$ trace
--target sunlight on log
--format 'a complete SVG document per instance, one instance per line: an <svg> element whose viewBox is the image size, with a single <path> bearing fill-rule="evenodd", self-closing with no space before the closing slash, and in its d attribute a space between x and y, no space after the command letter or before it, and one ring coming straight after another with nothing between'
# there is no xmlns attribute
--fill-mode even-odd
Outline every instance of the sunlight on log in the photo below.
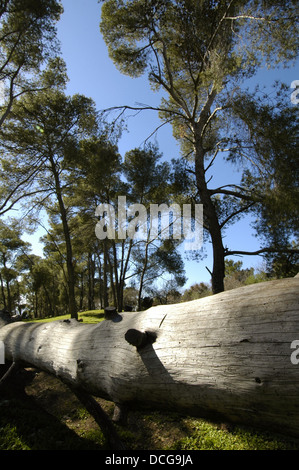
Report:
<svg viewBox="0 0 299 470"><path fill-rule="evenodd" d="M261 283L243 287L191 302L153 307L143 312L123 312L117 315L117 320L108 319L96 324L83 324L73 320L44 323L11 323L0 328L0 341L4 341L6 361L24 362L53 374L67 383L92 395L110 400L125 408L148 406L177 411L195 416L214 417L278 431L290 435L299 436L299 365L290 359L294 352L290 346L299 339L299 277Z"/></svg>

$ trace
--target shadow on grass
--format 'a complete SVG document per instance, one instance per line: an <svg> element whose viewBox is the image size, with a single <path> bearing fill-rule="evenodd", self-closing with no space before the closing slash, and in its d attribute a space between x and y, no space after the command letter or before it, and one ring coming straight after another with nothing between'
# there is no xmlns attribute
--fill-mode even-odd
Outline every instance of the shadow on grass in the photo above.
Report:
<svg viewBox="0 0 299 470"><path fill-rule="evenodd" d="M99 429L96 438L93 435L93 440L80 436L59 419L48 412L38 404L34 398L27 395L24 391L24 385L26 386L30 380L30 373L24 374L23 370L22 382L19 375L17 384L11 383L0 393L0 450L105 450L109 449Z"/></svg>

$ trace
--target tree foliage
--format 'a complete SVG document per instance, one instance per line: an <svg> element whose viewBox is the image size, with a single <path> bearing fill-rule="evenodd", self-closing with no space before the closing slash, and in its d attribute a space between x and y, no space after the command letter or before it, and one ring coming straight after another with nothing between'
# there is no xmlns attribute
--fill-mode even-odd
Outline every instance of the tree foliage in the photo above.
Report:
<svg viewBox="0 0 299 470"><path fill-rule="evenodd" d="M29 246L21 238L21 229L17 222L13 220L7 223L0 221L0 283L1 288L0 299L0 304L4 310L6 310L11 314L15 309L20 307L22 290L19 276L25 269L23 261L24 256L27 254Z"/></svg>
<svg viewBox="0 0 299 470"><path fill-rule="evenodd" d="M0 127L9 114L13 104L19 97L25 94L31 94L47 85L39 80L41 71L47 62L55 57L59 49L56 33L55 23L59 20L62 10L60 2L53 0L2 0L0 6L0 82L1 86L0 121ZM53 81L54 77L47 74L48 84Z"/></svg>
<svg viewBox="0 0 299 470"><path fill-rule="evenodd" d="M3 145L3 153L9 152L9 156L2 159L4 165L10 165L15 161L14 174L20 177L24 174L30 188L30 194L36 194L35 209L49 207L53 211L53 196L56 203L55 210L61 219L66 247L66 255L68 282L69 312L73 316L77 316L74 288L75 283L71 237L69 226L69 214L64 199L68 191L69 155L79 149L79 141L93 132L96 127L96 113L92 101L83 96L75 95L70 98L57 88L38 92L32 97L23 96L13 107L13 117L2 127ZM18 164L22 160L22 169L20 174Z"/></svg>

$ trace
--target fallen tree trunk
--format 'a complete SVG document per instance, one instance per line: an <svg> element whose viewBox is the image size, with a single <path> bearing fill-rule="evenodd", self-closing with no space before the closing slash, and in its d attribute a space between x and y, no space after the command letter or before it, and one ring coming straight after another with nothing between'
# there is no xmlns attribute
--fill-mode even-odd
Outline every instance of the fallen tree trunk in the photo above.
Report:
<svg viewBox="0 0 299 470"><path fill-rule="evenodd" d="M246 286L202 299L180 304L153 307L144 312L116 314L96 325L85 325L74 320L58 321L47 323L11 323L0 328L0 341L4 341L6 361L27 363L53 374L75 388L129 407L148 405L165 409L172 409L196 416L213 417L260 427L299 437L299 364L291 360L295 340L299 340L299 277Z"/></svg>

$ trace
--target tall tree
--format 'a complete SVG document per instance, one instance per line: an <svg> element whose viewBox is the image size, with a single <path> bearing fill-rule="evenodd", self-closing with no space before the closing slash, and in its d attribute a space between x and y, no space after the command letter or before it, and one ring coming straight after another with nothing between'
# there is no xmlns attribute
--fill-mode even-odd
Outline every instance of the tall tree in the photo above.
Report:
<svg viewBox="0 0 299 470"><path fill-rule="evenodd" d="M244 167L242 183L254 197L255 203L251 208L255 219L253 225L262 242L262 249L257 251L266 253L266 258L269 262L274 257L289 259L289 265L292 259L295 265L299 258L298 245L299 223L298 215L299 197L299 172L298 139L299 121L297 109L289 106L289 90L282 86L275 86L270 100L265 100L261 91L257 88L255 94L241 93L236 97L232 108L234 113L242 118L242 126L238 126L238 138L227 159L236 163L241 161ZM294 268L289 271L284 270L284 277L295 275ZM235 254L231 252L227 254Z"/></svg>
<svg viewBox="0 0 299 470"><path fill-rule="evenodd" d="M7 223L0 221L0 274L1 292L0 296L3 307L11 314L13 314L15 306L13 301L12 284L17 283L17 279L21 272L20 265L17 264L18 258L28 250L28 244L21 239L21 230L16 221L11 221Z"/></svg>
<svg viewBox="0 0 299 470"><path fill-rule="evenodd" d="M60 90L51 89L37 93L32 97L22 97L14 107L13 116L3 127L3 147L5 152L9 151L13 158L23 162L26 167L27 174L33 171L32 163L38 161L38 170L30 180L32 192L41 193L34 203L35 208L44 208L57 211L61 221L66 249L66 258L68 281L69 312L72 317L77 317L77 308L75 298L75 278L72 249L71 235L69 226L70 208L65 205L65 198L69 189L69 182L67 178L69 171L69 157L78 151L80 141L93 133L97 129L96 114L93 101L79 94L72 97L67 96ZM53 196L56 203L53 207Z"/></svg>
<svg viewBox="0 0 299 470"><path fill-rule="evenodd" d="M173 177L169 163L161 161L162 156L157 147L149 145L144 149L135 149L126 153L123 167L125 176L130 188L128 192L128 202L135 204L142 204L147 211L148 217L151 217L150 210L151 203L159 206L164 203L169 206L176 201L177 194L176 187L173 183ZM173 275L178 285L182 286L186 282L183 262L180 254L177 250L179 243L174 238L169 235L170 239L164 239L163 234L154 232L147 219L148 228L146 238L137 241L129 240L135 267L133 271L139 282L138 309L142 308L141 307L143 292L149 289L157 279L164 274L169 275ZM171 221L168 221L167 232L171 232Z"/></svg>
<svg viewBox="0 0 299 470"><path fill-rule="evenodd" d="M97 239L95 235L95 212L99 204L115 204L117 200L117 195L126 193L125 185L121 180L121 158L116 145L103 134L81 141L79 150L75 159L73 153L69 162L71 170L69 177L71 181L76 180L76 185L72 187L72 191L68 200L70 204L77 207L78 213L75 220L77 237L75 243L81 253L88 257L88 263L89 277L88 282L90 299L92 295L94 278L91 273L97 267L100 300L102 306L106 307L109 303L108 297L109 277L111 287L115 293L115 304L121 309L120 303L118 305L116 292L120 292L118 277L114 278L117 268L112 261L116 251L115 240Z"/></svg>
<svg viewBox="0 0 299 470"><path fill-rule="evenodd" d="M166 249L166 244L161 252L159 260L157 253L154 261L153 253L161 243L157 240L135 240L129 237L121 238L119 232L120 226L116 224L113 238L103 231L104 239L95 239L94 228L94 217L97 207L102 204L110 204L114 209L117 218L119 211L119 196L126 196L126 205L127 209L134 204L143 204L148 210L150 202L167 202L170 197L170 173L168 164L159 162L161 155L156 147L150 146L142 150L137 149L127 152L122 162L116 145L103 136L81 141L80 150L77 154L77 158L70 161L72 168L70 175L71 180L76 179L76 186L72 188L72 195L68 200L68 204L78 208L79 212L76 216L76 231L77 239L75 243L80 250L79 244L83 243L82 250L88 258L88 270L94 271L96 265L100 278L98 284L101 290L101 302L103 306L107 306L109 302L108 290L110 289L112 300L117 307L121 311L124 305L124 291L128 282L139 280L139 305L142 291L150 269L152 279L156 279L161 269L165 272L169 267L174 273L180 264L180 271L175 274L181 283L184 278L182 274L182 265L178 261L175 265L174 259L170 262L171 256L178 259L180 255L175 252L175 247ZM88 279L89 290L90 295L93 289ZM134 219L135 214L130 214L129 221ZM104 217L104 213L99 215L100 220ZM156 269L153 275L154 266Z"/></svg>
<svg viewBox="0 0 299 470"><path fill-rule="evenodd" d="M7 147L1 146L0 163L0 177L1 181L0 194L0 216L1 216L16 208L16 207L23 199L36 194L40 191L32 184L43 165L44 161L40 154L34 150L33 145L28 146L28 152L31 151L31 157L30 161L19 158L18 152L10 152L9 145ZM39 82L41 89L63 91L67 80L66 69L64 61L58 57L48 62L47 66L42 72L39 78ZM28 95L28 101L34 98L35 95L42 92L36 89L32 94ZM14 100L15 112L19 113L17 100ZM8 117L13 120L14 116L12 110ZM34 128L41 133L42 129L38 127ZM22 100L19 96L20 104L22 106ZM2 140L5 136L2 132ZM26 98L24 94L23 100Z"/></svg>
<svg viewBox="0 0 299 470"><path fill-rule="evenodd" d="M228 251L223 242L223 232L226 225L250 209L256 201L256 195L244 184L209 189L210 179L209 171L229 143L233 147L238 139L234 127L227 124L235 121L236 115L232 116L231 112L236 92L246 78L252 77L261 65L273 66L293 59L297 54L296 43L297 31L296 14L297 2L281 0L275 2L248 0L205 1L191 0L105 0L102 9L101 31L108 46L110 56L121 72L134 77L147 73L153 90L161 90L165 93L159 108L149 106L142 109L156 109L164 122L172 123L175 137L181 142L183 154L193 160L193 169L200 202L204 205L205 224L211 238L213 250L212 288L214 293L224 290L225 260ZM227 212L221 221L219 215L224 207ZM238 116L239 123L242 118Z"/></svg>
<svg viewBox="0 0 299 470"><path fill-rule="evenodd" d="M23 288L24 296L24 305L26 309L26 313L31 314L36 318L40 318L54 316L60 311L63 313L65 312L65 306L59 310L59 287L61 287L60 272L52 257L47 252L47 258L42 258L36 255L26 253L20 257L19 261L23 268L23 272L21 280L21 284Z"/></svg>

